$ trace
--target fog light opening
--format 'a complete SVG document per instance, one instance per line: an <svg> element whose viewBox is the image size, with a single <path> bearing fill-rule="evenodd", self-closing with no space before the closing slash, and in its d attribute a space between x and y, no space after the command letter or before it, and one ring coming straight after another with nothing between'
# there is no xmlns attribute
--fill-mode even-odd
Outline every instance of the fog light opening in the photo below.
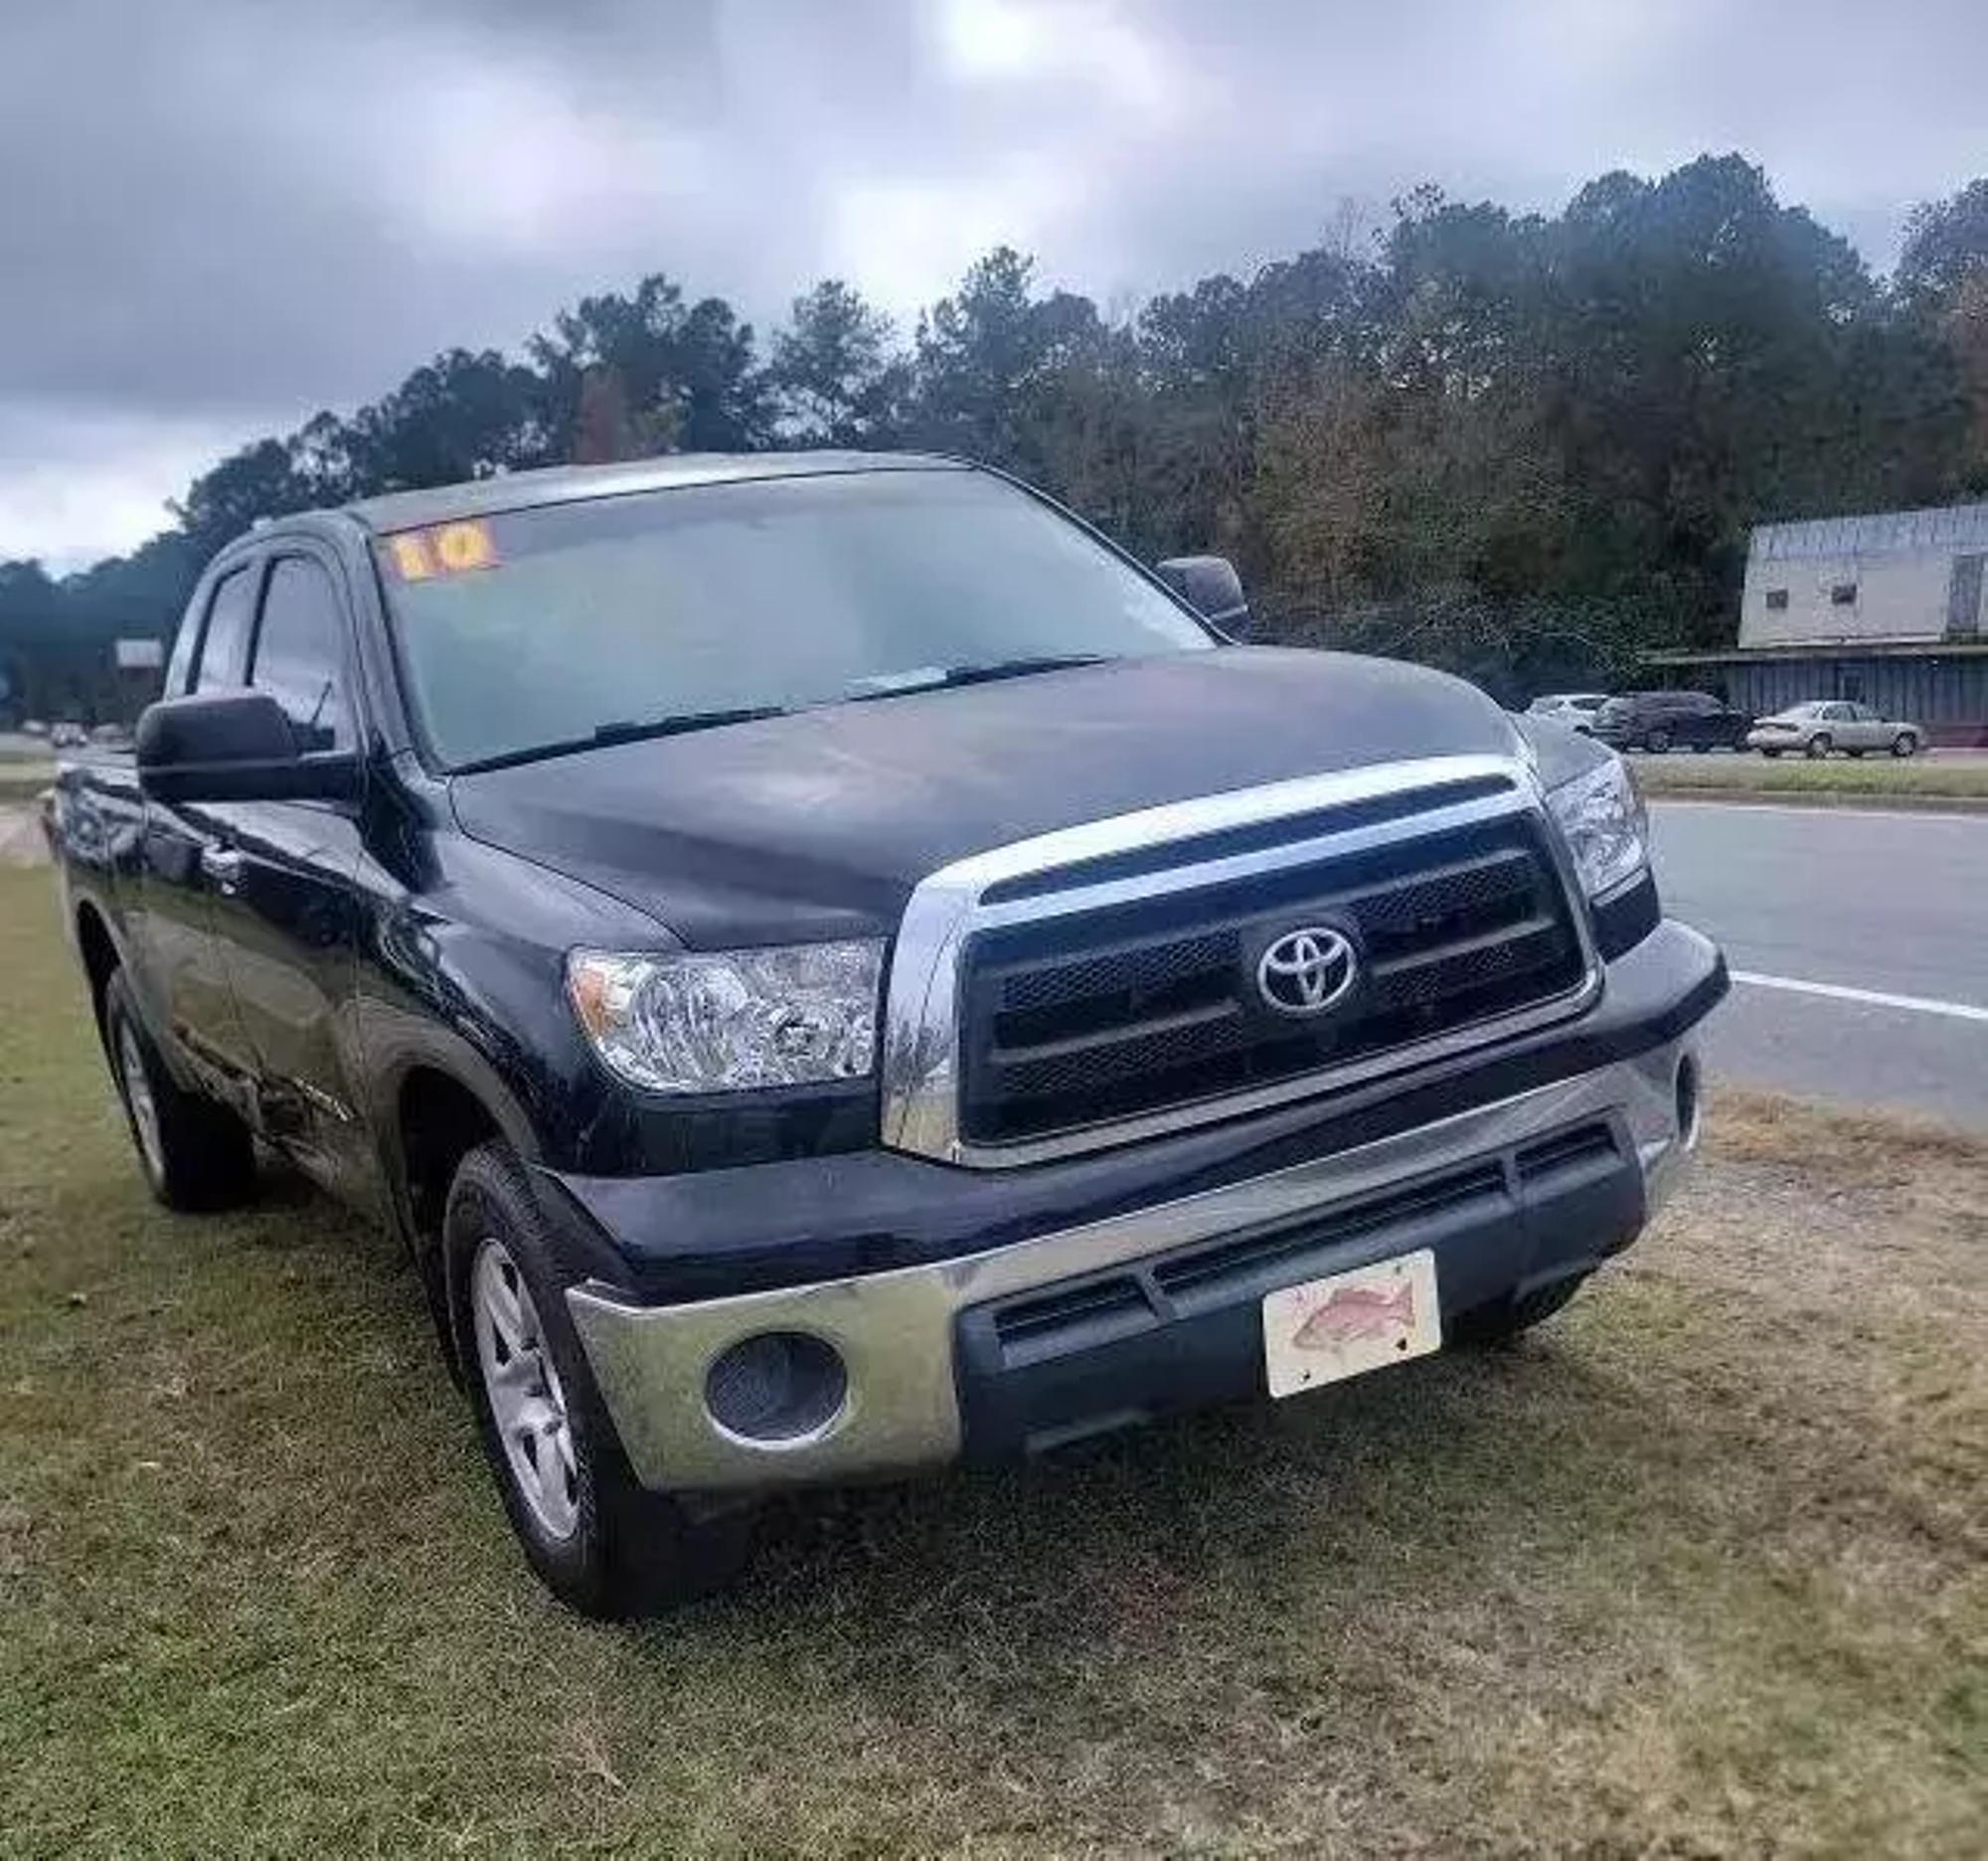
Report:
<svg viewBox="0 0 1988 1861"><path fill-rule="evenodd" d="M848 1395L848 1375L843 1358L831 1344L807 1333L784 1331L758 1334L732 1345L714 1360L706 1375L705 1398L710 1419L723 1432L745 1442L773 1446L789 1444L817 1436L839 1417Z"/></svg>
<svg viewBox="0 0 1988 1861"><path fill-rule="evenodd" d="M1694 1055L1686 1054L1679 1060L1675 1080L1675 1107L1679 1139L1687 1150L1694 1150L1699 1142L1701 1117L1699 1067Z"/></svg>

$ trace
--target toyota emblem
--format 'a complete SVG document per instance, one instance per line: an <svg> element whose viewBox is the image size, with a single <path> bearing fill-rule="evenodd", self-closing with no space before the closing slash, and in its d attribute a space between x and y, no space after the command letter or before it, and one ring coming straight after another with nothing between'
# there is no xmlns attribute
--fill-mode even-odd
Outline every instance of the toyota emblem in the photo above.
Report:
<svg viewBox="0 0 1988 1861"><path fill-rule="evenodd" d="M1264 1003L1276 1012L1292 1016L1313 1016L1331 1008L1351 990L1357 975L1357 957L1351 941L1341 931L1323 927L1306 927L1281 934L1264 949L1256 968L1257 989Z"/></svg>

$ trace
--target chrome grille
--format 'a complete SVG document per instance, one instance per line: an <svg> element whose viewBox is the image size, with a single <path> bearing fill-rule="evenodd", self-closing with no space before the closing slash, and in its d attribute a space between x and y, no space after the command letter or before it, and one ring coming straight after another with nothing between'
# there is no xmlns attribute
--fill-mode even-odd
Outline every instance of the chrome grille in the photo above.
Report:
<svg viewBox="0 0 1988 1861"><path fill-rule="evenodd" d="M1310 776L1179 802L1062 829L969 856L931 874L913 890L893 949L882 1046L883 1136L894 1148L979 1167L1015 1167L1248 1112L1420 1066L1579 1013L1602 986L1592 932L1529 769L1506 757L1456 756ZM1272 941L1315 921L1354 943L1363 973L1358 986L1316 1021L1270 1016L1254 968Z"/></svg>
<svg viewBox="0 0 1988 1861"><path fill-rule="evenodd" d="M1530 1006L1578 986L1584 957L1564 890L1529 815L1519 814L1220 885L1158 895L1113 909L983 930L967 942L962 963L960 1127L968 1141L993 1145L1035 1138L1320 1072ZM1360 954L1362 983L1342 1008L1299 1022L1266 1007L1253 985L1256 957L1283 930L1315 921L1345 930Z"/></svg>

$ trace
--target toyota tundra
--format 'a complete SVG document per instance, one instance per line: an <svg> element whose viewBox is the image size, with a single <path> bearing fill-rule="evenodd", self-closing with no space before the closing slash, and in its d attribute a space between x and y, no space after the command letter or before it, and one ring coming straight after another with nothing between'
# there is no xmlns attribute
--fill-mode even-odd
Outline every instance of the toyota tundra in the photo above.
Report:
<svg viewBox="0 0 1988 1861"><path fill-rule="evenodd" d="M1401 662L1237 644L1247 615L1234 570L1210 556L1145 568L1051 501L1002 474L939 457L821 453L662 460L502 476L262 523L221 551L200 580L134 752L67 768L54 807L64 907L145 1179L169 1208L210 1210L253 1193L259 1145L404 1238L526 1557L560 1598L598 1614L659 1606L728 1570L754 1494L1049 1449L1198 1404L1281 1398L1538 1323L1637 1236L1684 1170L1699 1128L1693 1031L1728 986L1715 946L1660 911L1639 799L1615 754L1557 726L1513 719L1461 680Z"/></svg>

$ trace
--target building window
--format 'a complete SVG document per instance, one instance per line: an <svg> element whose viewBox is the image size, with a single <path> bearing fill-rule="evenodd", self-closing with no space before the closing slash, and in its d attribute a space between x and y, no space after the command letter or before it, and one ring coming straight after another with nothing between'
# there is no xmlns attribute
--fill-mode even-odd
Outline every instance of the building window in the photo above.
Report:
<svg viewBox="0 0 1988 1861"><path fill-rule="evenodd" d="M1861 675L1852 673L1840 673L1838 679L1838 694L1844 700L1856 703L1863 703L1865 695L1865 681Z"/></svg>
<svg viewBox="0 0 1988 1861"><path fill-rule="evenodd" d="M1789 592L1785 587L1766 590L1764 600L1765 607L1771 611L1786 610L1789 604Z"/></svg>
<svg viewBox="0 0 1988 1861"><path fill-rule="evenodd" d="M1854 606L1857 601L1858 589L1856 583L1839 583L1831 587L1831 601L1834 606Z"/></svg>

